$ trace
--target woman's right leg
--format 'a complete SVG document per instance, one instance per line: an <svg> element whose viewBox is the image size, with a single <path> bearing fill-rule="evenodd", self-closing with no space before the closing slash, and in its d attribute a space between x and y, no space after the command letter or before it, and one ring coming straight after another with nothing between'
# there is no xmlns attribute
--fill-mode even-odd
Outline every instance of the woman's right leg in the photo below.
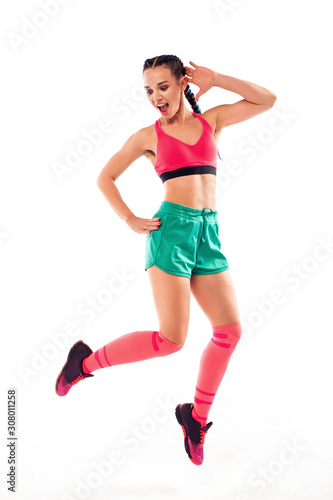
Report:
<svg viewBox="0 0 333 500"><path fill-rule="evenodd" d="M165 272L155 266L147 269L152 288L154 300L159 320L159 330L136 331L116 338L95 352L91 350L89 346L80 341L75 344L69 352L67 360L56 381L56 393L60 396L65 396L73 385L85 378L92 377L91 372L99 369L121 364L130 363L156 357L164 356L179 351L184 345L188 329L190 305L190 278L174 275Z"/></svg>
<svg viewBox="0 0 333 500"><path fill-rule="evenodd" d="M82 365L84 372L88 374L99 369L111 366L139 361L171 354L181 349L185 342L188 328L190 304L190 279L182 276L173 275L165 272L154 265L147 270L152 288L153 296L159 320L159 330L135 331L117 338L113 340L84 359Z"/></svg>

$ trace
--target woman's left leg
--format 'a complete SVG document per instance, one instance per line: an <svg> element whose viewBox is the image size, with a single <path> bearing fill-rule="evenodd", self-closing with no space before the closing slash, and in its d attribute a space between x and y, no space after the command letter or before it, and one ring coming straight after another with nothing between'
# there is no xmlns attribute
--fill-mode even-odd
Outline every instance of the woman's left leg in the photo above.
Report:
<svg viewBox="0 0 333 500"><path fill-rule="evenodd" d="M232 324L240 321L236 294L229 269L218 273L201 275L192 275L190 281L191 291L196 301L212 325Z"/></svg>
<svg viewBox="0 0 333 500"><path fill-rule="evenodd" d="M212 325L213 335L202 355L195 391L192 415L202 426L206 425L208 415L218 389L228 366L230 358L241 336L241 327L236 296L229 269L219 273L203 275L192 275L190 283L193 296Z"/></svg>

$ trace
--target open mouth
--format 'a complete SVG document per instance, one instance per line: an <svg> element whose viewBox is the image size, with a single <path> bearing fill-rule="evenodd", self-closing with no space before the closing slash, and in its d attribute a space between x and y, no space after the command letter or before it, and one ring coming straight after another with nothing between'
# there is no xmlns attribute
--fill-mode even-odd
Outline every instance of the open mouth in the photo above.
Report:
<svg viewBox="0 0 333 500"><path fill-rule="evenodd" d="M170 104L164 104L160 106L157 106L162 113L165 114L167 112L169 105Z"/></svg>

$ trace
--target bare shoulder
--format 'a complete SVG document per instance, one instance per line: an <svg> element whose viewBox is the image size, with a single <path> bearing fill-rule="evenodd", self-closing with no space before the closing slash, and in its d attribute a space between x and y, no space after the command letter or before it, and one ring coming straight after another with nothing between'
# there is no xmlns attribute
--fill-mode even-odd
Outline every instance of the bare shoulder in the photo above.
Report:
<svg viewBox="0 0 333 500"><path fill-rule="evenodd" d="M141 143L142 147L142 149L145 149L145 142L146 144L148 137L149 139L149 127L143 127L135 132L132 136L135 140L136 142Z"/></svg>
<svg viewBox="0 0 333 500"><path fill-rule="evenodd" d="M133 147L141 152L142 155L145 155L146 151L150 149L150 146L152 141L153 133L152 129L153 125L151 126L143 127L132 134L128 139L125 144L126 146Z"/></svg>
<svg viewBox="0 0 333 500"><path fill-rule="evenodd" d="M132 163L144 155L150 159L149 150L151 146L151 134L150 127L143 127L132 134L125 142L118 152L113 155L101 171L99 178L109 177L115 181Z"/></svg>
<svg viewBox="0 0 333 500"><path fill-rule="evenodd" d="M137 132L140 132L143 138L149 139L150 140L154 135L156 133L155 128L155 124L152 124L142 128Z"/></svg>
<svg viewBox="0 0 333 500"><path fill-rule="evenodd" d="M218 118L219 118L219 114L224 105L220 105L215 107L214 107L207 110L203 113L201 115L208 123L212 129L217 144L219 141L220 137L223 127L219 121Z"/></svg>
<svg viewBox="0 0 333 500"><path fill-rule="evenodd" d="M215 107L207 110L200 115L201 116L208 122L212 129L215 134L217 119L217 108L219 107Z"/></svg>
<svg viewBox="0 0 333 500"><path fill-rule="evenodd" d="M141 140L144 145L145 152L144 154L148 159L154 163L156 157L157 137L155 127L155 123L151 124L151 125L144 127L137 132Z"/></svg>

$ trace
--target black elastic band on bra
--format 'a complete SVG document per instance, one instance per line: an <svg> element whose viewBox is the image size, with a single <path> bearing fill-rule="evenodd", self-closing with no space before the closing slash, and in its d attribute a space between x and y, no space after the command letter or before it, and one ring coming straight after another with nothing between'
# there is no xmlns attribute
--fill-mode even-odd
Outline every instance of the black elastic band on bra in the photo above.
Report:
<svg viewBox="0 0 333 500"><path fill-rule="evenodd" d="M208 173L211 174L216 175L216 167L212 166L202 165L198 165L200 166L192 166L184 167L174 170L162 173L160 176L160 178L164 184L166 180L177 177L182 176L197 174L204 174Z"/></svg>

